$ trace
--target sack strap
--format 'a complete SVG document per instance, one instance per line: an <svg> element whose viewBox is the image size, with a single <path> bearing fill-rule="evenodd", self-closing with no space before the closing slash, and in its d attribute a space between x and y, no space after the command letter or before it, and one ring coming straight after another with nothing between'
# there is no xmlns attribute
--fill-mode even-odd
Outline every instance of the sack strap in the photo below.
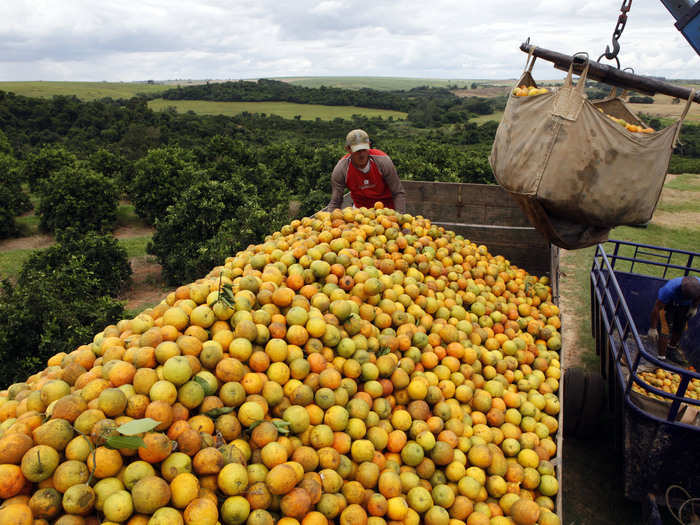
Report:
<svg viewBox="0 0 700 525"><path fill-rule="evenodd" d="M674 137L673 144L674 149L677 144L682 124L687 114L694 99L695 93L695 89L691 89L691 91L685 107L677 123L677 128Z"/></svg>
<svg viewBox="0 0 700 525"><path fill-rule="evenodd" d="M590 63L586 55L586 63L577 83L576 86L579 93L583 94ZM573 84L573 68L574 62L572 59L565 82L565 85L572 86Z"/></svg>
<svg viewBox="0 0 700 525"><path fill-rule="evenodd" d="M526 62L524 70L524 72L531 73L535 62L537 58L537 57L533 56L535 47L531 46Z"/></svg>
<svg viewBox="0 0 700 525"><path fill-rule="evenodd" d="M628 91L627 89L623 89L621 93L617 96L617 87L613 86L608 96L609 99L616 98L624 98L628 95Z"/></svg>

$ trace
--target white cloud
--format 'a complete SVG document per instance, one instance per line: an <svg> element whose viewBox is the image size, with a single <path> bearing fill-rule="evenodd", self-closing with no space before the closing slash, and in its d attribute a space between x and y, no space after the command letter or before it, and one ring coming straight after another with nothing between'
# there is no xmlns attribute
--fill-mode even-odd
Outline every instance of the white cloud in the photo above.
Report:
<svg viewBox="0 0 700 525"><path fill-rule="evenodd" d="M129 80L191 78L246 78L305 75L369 75L454 78L513 78L520 73L526 57L517 48L529 36L534 44L568 54L585 50L595 59L610 45L620 5L601 0L570 2L562 0L538 0L516 3L499 0L448 0L418 1L301 0L291 3L268 0L106 0L96 3L85 0L10 0L4 8L0 24L0 80ZM700 59L674 27L674 20L661 3L647 4L634 3L621 42L621 62L639 73L678 78L700 78ZM563 76L548 63L537 61L536 78L549 79Z"/></svg>

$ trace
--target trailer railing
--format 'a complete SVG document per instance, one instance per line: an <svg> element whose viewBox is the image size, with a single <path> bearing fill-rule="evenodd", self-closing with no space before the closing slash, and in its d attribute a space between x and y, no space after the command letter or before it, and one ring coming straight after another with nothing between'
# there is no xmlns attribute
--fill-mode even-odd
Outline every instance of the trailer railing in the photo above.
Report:
<svg viewBox="0 0 700 525"><path fill-rule="evenodd" d="M653 276L653 270L644 266L647 265L662 272L661 277L666 280L670 273L687 276L694 272L700 272L700 268L693 268L694 261L700 261L700 254L688 251L661 247L645 244L614 240L607 243L613 245L613 251L608 256L613 269L626 271L630 273L640 273ZM624 270L622 262L629 263L629 268ZM637 268L637 272L635 272L635 264ZM627 255L629 251L633 252Z"/></svg>
<svg viewBox="0 0 700 525"><path fill-rule="evenodd" d="M673 276L700 275L700 267L692 265L700 262L700 253L665 248L623 241L611 240L604 244L597 244L590 274L590 284L593 334L596 340L596 352L602 354L601 344L607 344L615 365L614 370L608 370L608 374L615 374L622 390L624 401L631 409L659 422L695 429L699 427L679 421L679 413L684 406L700 406L700 401L685 395L692 380L700 381L700 374L658 359L656 355L646 349L625 296L618 282L617 274L635 274L664 279ZM649 383L642 378L640 368L642 364L674 373L680 377L675 393L668 392ZM663 401L655 403L653 411L643 402L642 395L632 389L635 384L647 391L660 397Z"/></svg>

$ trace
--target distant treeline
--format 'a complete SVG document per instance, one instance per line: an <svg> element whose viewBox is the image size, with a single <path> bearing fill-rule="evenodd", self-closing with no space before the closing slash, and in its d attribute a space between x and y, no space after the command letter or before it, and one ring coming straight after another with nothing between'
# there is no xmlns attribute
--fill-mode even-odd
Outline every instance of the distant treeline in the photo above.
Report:
<svg viewBox="0 0 700 525"><path fill-rule="evenodd" d="M421 127L431 127L448 123L464 122L474 115L487 115L504 108L506 98L458 97L447 88L433 87L419 87L406 91L383 91L366 88L356 90L322 86L318 88L303 87L280 81L265 79L255 81L241 81L204 84L171 89L150 97L174 100L241 101L255 102L275 101L336 106L353 106L380 109L387 109L406 112L410 121L415 125Z"/></svg>
<svg viewBox="0 0 700 525"><path fill-rule="evenodd" d="M390 109L407 112L410 108L410 103L406 97L391 91L382 91L366 88L355 90L333 87L309 88L275 80L261 79L257 81L233 81L218 83L211 83L174 88L159 94L154 94L152 98L162 98L172 100L244 101L281 101L310 104L355 106L380 109ZM448 90L441 90L453 96Z"/></svg>

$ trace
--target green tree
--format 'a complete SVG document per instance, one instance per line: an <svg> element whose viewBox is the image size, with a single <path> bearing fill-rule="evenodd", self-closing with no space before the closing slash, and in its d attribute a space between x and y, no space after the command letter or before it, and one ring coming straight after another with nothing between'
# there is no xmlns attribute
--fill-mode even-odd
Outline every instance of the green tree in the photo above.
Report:
<svg viewBox="0 0 700 525"><path fill-rule="evenodd" d="M263 236L281 225L286 218L282 204L271 212L265 209L256 194L254 186L239 178L224 182L208 181L196 183L185 191L180 199L169 209L167 214L157 219L155 225L156 231L147 251L156 256L163 267L163 275L170 284L188 282L202 276L213 267L224 262L225 258L255 241L259 241Z"/></svg>
<svg viewBox="0 0 700 525"><path fill-rule="evenodd" d="M15 221L15 217L27 211L31 210L32 205L27 194L23 191L21 183L21 173L17 161L7 153L0 153L0 239L11 237L19 234L19 229Z"/></svg>
<svg viewBox="0 0 700 525"><path fill-rule="evenodd" d="M12 149L11 145L4 132L0 129L0 154L12 155Z"/></svg>
<svg viewBox="0 0 700 525"><path fill-rule="evenodd" d="M79 258L82 263L83 268L95 277L96 288L90 291L91 295L95 296L104 294L113 296L120 292L128 282L132 271L126 250L120 246L116 238L111 235L102 235L96 232L89 232L82 234L73 227L57 232L56 244L46 249L33 253L22 267L18 282L23 285L27 284L35 272L49 272L53 269L68 267L74 259Z"/></svg>
<svg viewBox="0 0 700 525"><path fill-rule="evenodd" d="M653 104L655 99L653 97L645 96L632 96L628 99L630 103Z"/></svg>
<svg viewBox="0 0 700 525"><path fill-rule="evenodd" d="M40 198L38 210L40 217L40 228L50 232L71 227L83 232L95 230L101 232L111 231L116 223L118 199L118 193L115 182L83 165L73 167L65 167L40 184L38 191Z"/></svg>
<svg viewBox="0 0 700 525"><path fill-rule="evenodd" d="M70 151L64 147L59 145L47 145L34 152L30 153L25 164L25 177L33 191L37 189L40 182L49 178L54 174L66 167L70 167L75 165L77 161L77 157Z"/></svg>
<svg viewBox="0 0 700 525"><path fill-rule="evenodd" d="M150 150L146 156L135 163L135 172L134 177L129 186L129 194L137 214L149 223L154 224L156 218L163 217L168 206L176 202L179 197L190 185L205 178L205 173L196 163L192 153L179 147L167 147Z"/></svg>
<svg viewBox="0 0 700 525"><path fill-rule="evenodd" d="M95 171L102 174L115 182L121 191L125 192L132 174L133 164L120 154L117 154L104 148L100 148L89 156L88 163L91 168Z"/></svg>
<svg viewBox="0 0 700 525"><path fill-rule="evenodd" d="M59 268L33 269L23 272L22 282L14 286L7 280L0 285L0 359L4 363L0 370L0 387L23 379L44 367L48 358L59 352L70 352L80 345L92 342L93 336L105 326L117 322L124 314L122 303L106 295L94 295L100 284L99 277L84 267L84 256L77 254Z"/></svg>

